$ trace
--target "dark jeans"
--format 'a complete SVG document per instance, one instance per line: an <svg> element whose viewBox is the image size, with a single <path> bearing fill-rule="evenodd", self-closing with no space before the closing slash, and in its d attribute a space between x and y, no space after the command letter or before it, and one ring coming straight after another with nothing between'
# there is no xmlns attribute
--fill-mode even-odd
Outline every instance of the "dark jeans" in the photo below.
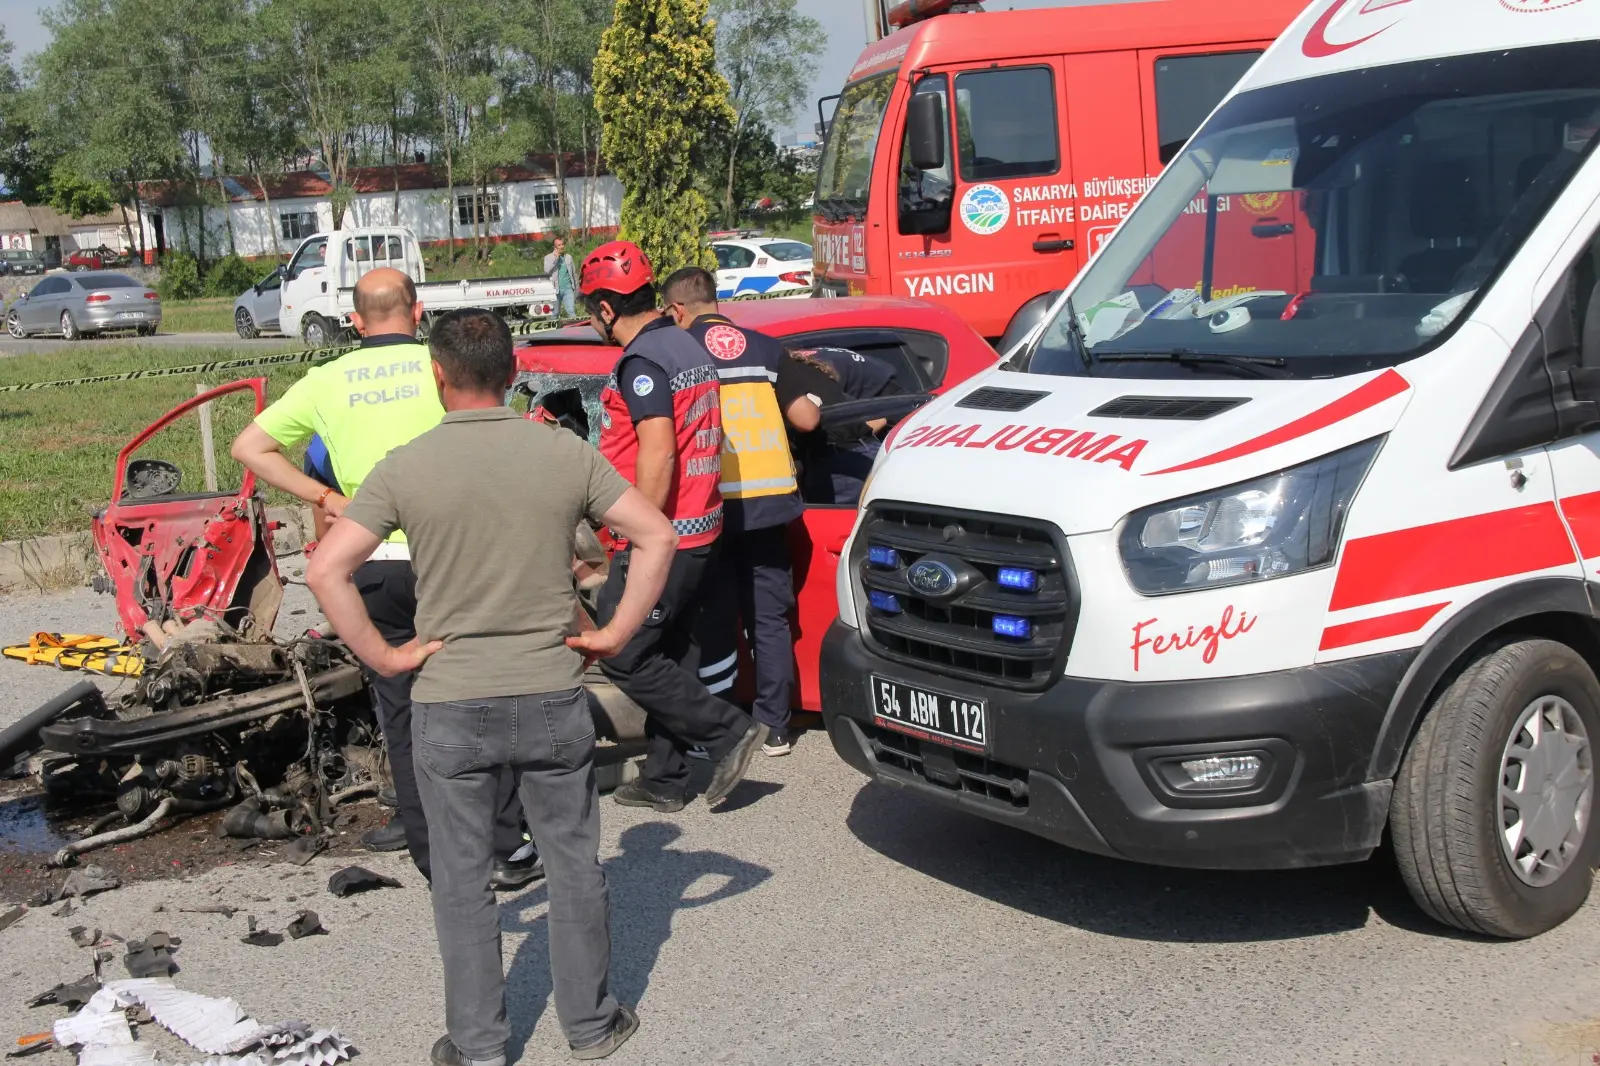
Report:
<svg viewBox="0 0 1600 1066"><path fill-rule="evenodd" d="M369 671L367 677L388 753L396 793L397 811L413 862L426 879L432 877L428 828L418 790L412 750L412 707L411 694L415 673L386 678ZM401 645L415 637L416 579L409 561L369 561L357 569L353 577L368 612L380 634L391 644ZM506 859L523 845L521 812L514 780L508 775L502 785L502 800L495 826L495 855Z"/></svg>
<svg viewBox="0 0 1600 1066"><path fill-rule="evenodd" d="M737 637L741 627L754 660L755 686L754 719L777 730L788 725L795 679L794 644L789 615L795 604L787 525L763 529L724 533L719 542L720 553L707 589L708 606L699 619L696 638L701 651L701 675L710 683L730 672L721 665L737 655Z"/></svg>
<svg viewBox="0 0 1600 1066"><path fill-rule="evenodd" d="M646 712L647 755L640 777L653 788L681 793L687 789L690 771L685 755L688 744L704 748L714 761L723 758L751 727L750 717L734 705L711 693L696 672L701 657L694 641L699 616L706 602L701 589L711 571L715 548L711 546L677 551L662 595L650 617L618 655L599 662L604 675ZM623 552L614 557L598 601L598 621L603 627L614 616L626 579L631 553Z"/></svg>
<svg viewBox="0 0 1600 1066"><path fill-rule="evenodd" d="M471 1059L503 1062L508 1034L499 909L490 883L502 779L510 773L519 781L523 806L545 862L549 900L548 935L555 1009L569 1042L577 1047L601 1041L612 1029L619 1006L608 990L610 943L607 881L598 859L600 823L594 764L595 728L585 693L580 688L559 692L415 705L413 724L417 776L437 866L431 897L444 973L447 1030L454 1044Z"/></svg>

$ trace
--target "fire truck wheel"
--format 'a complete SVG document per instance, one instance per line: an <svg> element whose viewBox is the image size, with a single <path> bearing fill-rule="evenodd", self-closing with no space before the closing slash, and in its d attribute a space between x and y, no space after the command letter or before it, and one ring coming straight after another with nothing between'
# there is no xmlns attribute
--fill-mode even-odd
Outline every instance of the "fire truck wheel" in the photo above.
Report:
<svg viewBox="0 0 1600 1066"><path fill-rule="evenodd" d="M1588 663L1569 646L1545 639L1514 639L1483 650L1433 702L1402 764L1391 801L1390 822L1397 865L1415 901L1433 919L1467 931L1502 938L1528 938L1560 925L1583 905L1589 893L1600 837L1594 830L1594 742L1600 738L1600 685Z"/></svg>

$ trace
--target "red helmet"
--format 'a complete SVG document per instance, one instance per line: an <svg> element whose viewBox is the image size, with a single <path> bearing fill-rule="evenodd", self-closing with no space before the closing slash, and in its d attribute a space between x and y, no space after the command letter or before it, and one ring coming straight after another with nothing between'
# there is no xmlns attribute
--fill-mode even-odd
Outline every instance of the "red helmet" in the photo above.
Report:
<svg viewBox="0 0 1600 1066"><path fill-rule="evenodd" d="M599 246L585 257L580 272L579 293L587 296L601 289L624 295L635 292L653 281L653 271L649 260L635 243L623 241L614 241Z"/></svg>

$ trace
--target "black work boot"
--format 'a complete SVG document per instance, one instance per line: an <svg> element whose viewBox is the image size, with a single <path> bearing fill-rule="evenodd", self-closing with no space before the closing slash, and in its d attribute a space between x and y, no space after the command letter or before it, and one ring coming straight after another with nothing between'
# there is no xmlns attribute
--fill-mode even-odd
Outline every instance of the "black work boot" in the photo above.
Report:
<svg viewBox="0 0 1600 1066"><path fill-rule="evenodd" d="M495 858L491 880L491 887L497 891L508 891L517 890L544 878L545 872L541 859L536 852L523 859L503 858Z"/></svg>
<svg viewBox="0 0 1600 1066"><path fill-rule="evenodd" d="M620 1004L611 1032L595 1043L581 1047L571 1046L572 1059L583 1061L602 1059L612 1054L636 1032L639 1026L638 1016L632 1008Z"/></svg>
<svg viewBox="0 0 1600 1066"><path fill-rule="evenodd" d="M380 852L396 851L405 849L407 845L404 829L399 817L393 817L384 825L369 831L361 837L361 843L370 850Z"/></svg>
<svg viewBox="0 0 1600 1066"><path fill-rule="evenodd" d="M613 800L620 805L635 807L648 807L660 813L671 813L682 810L685 805L685 797L683 793L652 785L642 778L618 787L612 793Z"/></svg>
<svg viewBox="0 0 1600 1066"><path fill-rule="evenodd" d="M714 805L727 797L745 775L756 751L765 741L769 732L769 726L753 721L735 747L716 764L704 796L707 805Z"/></svg>

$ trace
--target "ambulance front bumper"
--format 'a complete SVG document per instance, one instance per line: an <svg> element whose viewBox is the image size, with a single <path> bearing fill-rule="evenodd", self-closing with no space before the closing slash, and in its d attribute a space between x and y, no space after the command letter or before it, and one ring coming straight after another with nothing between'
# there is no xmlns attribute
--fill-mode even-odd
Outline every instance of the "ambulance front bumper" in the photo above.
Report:
<svg viewBox="0 0 1600 1066"><path fill-rule="evenodd" d="M1130 683L1063 677L1042 692L1022 692L970 683L882 658L866 645L858 631L835 621L824 643L821 664L821 709L834 748L850 766L886 785L1090 852L1160 865L1221 869L1288 868L1362 861L1379 845L1394 782L1365 779L1385 714L1414 653L1400 652L1264 675L1163 683ZM881 725L873 713L873 678L983 704L986 724L983 752L965 751ZM1183 763L1209 759L1260 766L1252 782L1197 789Z"/></svg>

